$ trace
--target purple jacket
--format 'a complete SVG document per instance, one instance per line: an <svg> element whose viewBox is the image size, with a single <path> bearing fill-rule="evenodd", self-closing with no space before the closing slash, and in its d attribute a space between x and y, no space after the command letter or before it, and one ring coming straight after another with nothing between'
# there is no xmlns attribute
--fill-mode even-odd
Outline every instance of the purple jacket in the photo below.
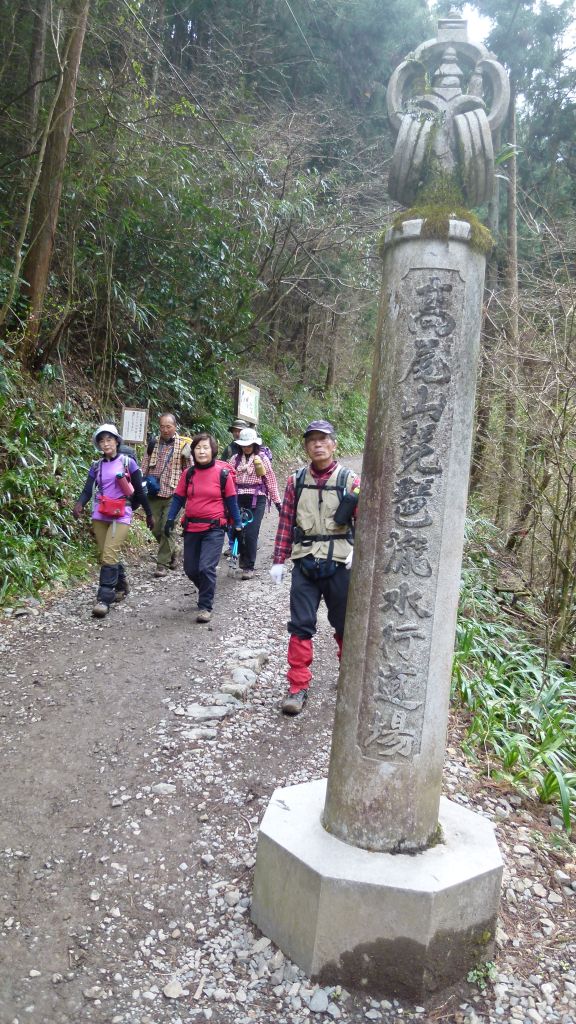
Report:
<svg viewBox="0 0 576 1024"><path fill-rule="evenodd" d="M132 506L127 501L125 514L121 517L115 518L102 515L98 510L98 495L102 494L112 498L123 498L124 494L116 478L117 473L124 473L124 457L120 454L114 460L100 459L90 467L88 476L96 484L93 494L93 504L92 519L107 522L117 522L130 525L133 515ZM134 458L128 458L127 469L131 476L140 470Z"/></svg>

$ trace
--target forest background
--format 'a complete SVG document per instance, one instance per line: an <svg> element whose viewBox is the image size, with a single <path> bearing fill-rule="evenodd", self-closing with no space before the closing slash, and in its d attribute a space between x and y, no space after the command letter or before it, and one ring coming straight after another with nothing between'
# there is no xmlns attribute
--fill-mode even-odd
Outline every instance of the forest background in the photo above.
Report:
<svg viewBox="0 0 576 1024"><path fill-rule="evenodd" d="M415 46L436 34L436 18L463 4L429 4L421 0L0 0L0 555L0 603L9 604L65 580L86 565L86 542L69 511L92 455L89 438L95 422L117 418L122 404L176 413L187 432L206 428L225 442L238 375L261 387L262 433L279 459L294 454L304 422L322 415L336 422L343 452L362 450L380 273L379 240L397 211L387 194L387 170L394 142L386 114L386 86L392 70ZM576 789L576 685L572 668L576 614L575 416L576 70L571 44L575 0L477 0L477 12L492 19L487 45L508 70L513 91L509 119L497 143L497 189L489 206L477 211L495 239L488 262L470 499L470 533L454 680L481 746L489 741L507 772L542 799L559 799L567 829Z"/></svg>

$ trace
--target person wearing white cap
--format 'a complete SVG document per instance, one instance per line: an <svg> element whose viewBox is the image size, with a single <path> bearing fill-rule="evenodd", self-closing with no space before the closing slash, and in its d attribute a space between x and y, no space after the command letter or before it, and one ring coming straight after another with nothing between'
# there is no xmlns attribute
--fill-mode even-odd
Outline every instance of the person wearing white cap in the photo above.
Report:
<svg viewBox="0 0 576 1024"><path fill-rule="evenodd" d="M238 500L244 523L239 559L242 579L249 580L253 578L256 558L259 532L265 511L273 504L280 510L280 497L277 480L269 457L265 452L262 439L254 428L246 427L241 429L236 440L240 453L231 456L229 462L235 469Z"/></svg>
<svg viewBox="0 0 576 1024"><path fill-rule="evenodd" d="M114 424L104 423L95 430L92 440L94 445L101 453L101 458L91 465L84 487L72 510L75 518L81 518L85 506L93 496L92 525L98 547L101 563L99 583L96 601L92 611L93 617L102 618L107 615L112 604L124 598L129 591L124 564L121 560L121 549L127 538L133 515L133 510L129 499L131 495L145 510L147 527L153 532L154 522L147 496L142 485L141 472L134 458L121 454L119 450L123 440Z"/></svg>
<svg viewBox="0 0 576 1024"><path fill-rule="evenodd" d="M288 691L282 703L282 713L292 716L298 715L304 708L312 678L313 638L316 632L318 608L322 597L327 607L328 619L334 631L339 657L341 656L354 535L353 528L360 485L359 477L353 471L342 466L335 460L336 438L334 427L328 421L318 420L310 423L304 433L304 445L310 462L288 478L280 514L274 549L271 576L276 583L281 583L287 558L292 557L293 569L291 578L288 659Z"/></svg>

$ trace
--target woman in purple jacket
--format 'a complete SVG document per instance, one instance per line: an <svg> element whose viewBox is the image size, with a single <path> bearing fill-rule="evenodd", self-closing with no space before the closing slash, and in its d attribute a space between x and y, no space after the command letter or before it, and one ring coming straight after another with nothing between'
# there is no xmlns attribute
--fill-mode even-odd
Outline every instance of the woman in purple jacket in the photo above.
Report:
<svg viewBox="0 0 576 1024"><path fill-rule="evenodd" d="M92 610L93 617L102 618L107 615L111 604L124 598L129 590L124 564L120 561L121 549L127 538L133 514L130 498L133 493L134 505L141 504L145 510L147 527L153 531L154 522L146 493L143 489L140 469L134 458L120 453L121 438L114 424L104 423L93 434L93 443L101 453L101 458L91 465L83 490L73 508L74 518L80 518L86 504L93 498L92 524L100 556L101 567L96 603Z"/></svg>

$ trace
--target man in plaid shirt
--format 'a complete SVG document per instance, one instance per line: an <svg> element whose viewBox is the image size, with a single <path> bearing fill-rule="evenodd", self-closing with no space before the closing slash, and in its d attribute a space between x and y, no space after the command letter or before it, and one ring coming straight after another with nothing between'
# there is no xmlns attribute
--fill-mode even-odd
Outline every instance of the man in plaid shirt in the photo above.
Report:
<svg viewBox="0 0 576 1024"><path fill-rule="evenodd" d="M142 477L152 476L158 480L159 488L155 495L148 493L149 502L154 519L154 535L158 543L155 577L165 576L169 568L175 568L176 548L176 540L173 534L166 536L164 530L172 497L182 472L191 465L190 438L178 434L176 418L171 413L161 414L159 421L159 435L151 451L144 456L142 463Z"/></svg>
<svg viewBox="0 0 576 1024"><path fill-rule="evenodd" d="M361 479L351 470L347 470L335 460L336 438L334 427L325 420L310 422L304 434L304 443L310 464L289 477L284 495L275 542L271 575L275 582L281 583L287 557L293 558L293 568L291 580L288 658L288 691L282 703L282 713L293 716L301 713L307 698L312 674L310 669L313 659L313 637L316 631L317 613L321 598L325 601L340 656L341 651L353 549L353 525Z"/></svg>

